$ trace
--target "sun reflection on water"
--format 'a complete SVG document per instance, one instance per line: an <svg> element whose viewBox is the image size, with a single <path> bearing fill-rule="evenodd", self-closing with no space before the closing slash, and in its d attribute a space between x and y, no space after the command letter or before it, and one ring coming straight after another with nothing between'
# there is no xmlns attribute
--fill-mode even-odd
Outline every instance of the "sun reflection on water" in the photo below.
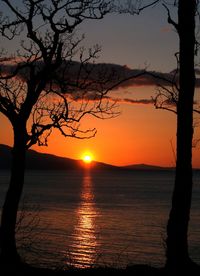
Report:
<svg viewBox="0 0 200 276"><path fill-rule="evenodd" d="M95 205L94 199L94 195L92 187L92 178L89 171L83 176L82 189L80 199L81 201L79 207L76 211L77 220L72 237L73 239L72 243L71 260L75 266L79 267L88 266L94 263L97 256L97 251L98 243L97 238L96 223L96 219L99 215L98 211Z"/></svg>

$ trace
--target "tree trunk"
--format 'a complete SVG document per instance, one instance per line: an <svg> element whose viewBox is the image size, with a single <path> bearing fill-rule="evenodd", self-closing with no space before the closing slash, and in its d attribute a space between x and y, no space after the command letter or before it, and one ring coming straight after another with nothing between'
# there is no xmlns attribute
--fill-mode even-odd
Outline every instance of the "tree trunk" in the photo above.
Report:
<svg viewBox="0 0 200 276"><path fill-rule="evenodd" d="M24 181L25 163L26 148L25 143L25 129L21 127L14 128L14 144L12 152L12 162L11 175L9 187L6 196L2 211L1 223L0 242L0 250L1 248L0 256L0 260L4 265L13 264L11 265L20 263L20 258L17 252L15 235L15 231L17 215L18 207L20 200L23 188Z"/></svg>
<svg viewBox="0 0 200 276"><path fill-rule="evenodd" d="M191 263L188 251L188 226L189 222L193 182L192 169L192 149L193 127L193 106L195 82L194 60L195 42L195 20L196 0L180 0L178 10L178 31L180 42L180 72L179 87L180 89L177 110L177 153L176 170L174 192L173 190L172 206L167 227L167 238L166 242L167 248L166 254L167 260L166 266L174 270L178 270L185 267L186 268Z"/></svg>

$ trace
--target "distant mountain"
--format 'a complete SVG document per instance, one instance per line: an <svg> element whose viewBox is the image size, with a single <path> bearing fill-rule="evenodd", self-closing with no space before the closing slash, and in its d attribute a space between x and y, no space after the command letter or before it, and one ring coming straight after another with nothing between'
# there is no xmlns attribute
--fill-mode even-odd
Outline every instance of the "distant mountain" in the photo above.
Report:
<svg viewBox="0 0 200 276"><path fill-rule="evenodd" d="M84 169L84 164L82 160L76 160L68 158L56 156L51 154L41 153L38 152L33 150L28 150L27 152L26 163L26 169L37 170L77 170ZM4 145L0 144L0 169L10 169L11 165L11 150L12 148L6 145ZM120 168L118 167L107 164L99 162L93 161L90 165L90 167L94 170L116 170Z"/></svg>
<svg viewBox="0 0 200 276"><path fill-rule="evenodd" d="M123 166L123 169L132 170L169 170L174 168L171 167L164 167L152 165L142 164L132 164L134 165Z"/></svg>
<svg viewBox="0 0 200 276"><path fill-rule="evenodd" d="M28 150L26 160L26 169L35 170L77 170L84 169L85 165L82 160L76 160L72 159L44 153L40 153L36 151L32 150ZM99 162L93 161L89 166L94 170L125 170L129 171L134 170L167 170L172 168L169 168L144 164L138 164L126 166L122 166L120 167L107 164ZM10 169L11 165L11 147L4 145L0 144L0 169Z"/></svg>

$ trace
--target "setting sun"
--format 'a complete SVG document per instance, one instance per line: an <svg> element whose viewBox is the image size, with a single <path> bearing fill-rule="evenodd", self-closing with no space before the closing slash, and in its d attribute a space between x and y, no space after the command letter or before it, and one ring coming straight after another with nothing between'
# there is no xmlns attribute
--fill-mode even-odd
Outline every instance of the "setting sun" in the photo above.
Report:
<svg viewBox="0 0 200 276"><path fill-rule="evenodd" d="M83 161L86 163L91 163L92 159L92 156L88 154L85 154L83 157Z"/></svg>

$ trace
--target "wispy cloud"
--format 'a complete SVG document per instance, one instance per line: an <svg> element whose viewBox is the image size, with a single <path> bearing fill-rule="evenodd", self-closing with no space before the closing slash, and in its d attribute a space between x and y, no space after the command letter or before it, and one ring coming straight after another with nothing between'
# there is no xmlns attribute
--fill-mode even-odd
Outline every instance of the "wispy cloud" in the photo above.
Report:
<svg viewBox="0 0 200 276"><path fill-rule="evenodd" d="M154 104L154 100L152 99L133 99L125 98L120 100L122 101L120 102L124 103L136 105L150 105Z"/></svg>

